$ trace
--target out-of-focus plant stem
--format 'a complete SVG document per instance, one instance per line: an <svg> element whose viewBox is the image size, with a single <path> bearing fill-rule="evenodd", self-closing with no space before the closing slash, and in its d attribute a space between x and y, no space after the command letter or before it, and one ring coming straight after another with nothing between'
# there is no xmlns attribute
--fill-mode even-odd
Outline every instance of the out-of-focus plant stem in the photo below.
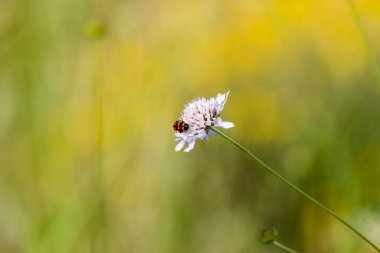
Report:
<svg viewBox="0 0 380 253"><path fill-rule="evenodd" d="M378 85L380 85L380 65L377 59L374 51L364 27L353 0L348 0L348 2L352 11L355 21L356 24L359 30L364 42L368 55L370 63L372 70L374 73Z"/></svg>
<svg viewBox="0 0 380 253"><path fill-rule="evenodd" d="M344 225L355 233L362 239L374 248L378 252L380 252L380 249L372 242L347 222L341 218L333 211L328 208L318 201L313 198L295 185L287 179L282 176L268 165L261 160L252 153L246 148L225 134L216 128L209 127L214 131L246 153L252 158L257 161L260 165L273 175L275 176L294 190L313 203L328 213Z"/></svg>
<svg viewBox="0 0 380 253"><path fill-rule="evenodd" d="M96 125L96 135L95 158L94 194L98 194L99 198L99 204L94 205L99 209L95 211L95 221L92 221L98 226L95 231L97 231L100 236L101 240L96 240L94 234L92 239L98 242L93 241L91 242L92 246L92 251L97 252L105 252L107 247L106 206L106 195L104 175L104 116L103 77L102 73L103 63L103 42L100 40L94 42L94 94ZM99 244L98 250L94 244Z"/></svg>

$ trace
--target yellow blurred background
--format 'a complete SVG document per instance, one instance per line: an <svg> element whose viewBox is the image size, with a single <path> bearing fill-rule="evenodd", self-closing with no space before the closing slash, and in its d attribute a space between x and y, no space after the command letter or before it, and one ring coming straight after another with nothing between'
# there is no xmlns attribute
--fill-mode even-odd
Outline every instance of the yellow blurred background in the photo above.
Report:
<svg viewBox="0 0 380 253"><path fill-rule="evenodd" d="M210 97L230 90L229 99L222 114L224 120L234 122L237 127L224 131L242 143L278 171L346 219L380 246L380 85L377 81L371 57L380 57L380 1L355 0L356 10L373 50L369 56L363 35L348 1L253 0L191 1L157 0L75 0L0 0L0 252L110 252L153 253L197 252L212 253L282 252L276 247L259 243L258 234L262 228L275 227L279 232L279 241L300 252L374 252L354 234L267 173L244 154L218 136L211 137L209 142L199 140L191 153L176 152L171 123L179 117L185 103L196 97Z"/></svg>

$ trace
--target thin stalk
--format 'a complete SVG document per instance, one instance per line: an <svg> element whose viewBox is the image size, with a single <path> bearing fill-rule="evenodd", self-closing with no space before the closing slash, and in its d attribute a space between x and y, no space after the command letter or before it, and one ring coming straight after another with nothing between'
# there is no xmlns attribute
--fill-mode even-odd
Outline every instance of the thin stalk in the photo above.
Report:
<svg viewBox="0 0 380 253"><path fill-rule="evenodd" d="M284 245L277 241L273 241L273 244L287 252L292 253L299 253L290 248Z"/></svg>
<svg viewBox="0 0 380 253"><path fill-rule="evenodd" d="M350 6L357 26L359 30L364 41L365 46L367 51L370 63L376 79L379 85L380 85L380 65L375 55L375 53L364 27L361 20L354 3L353 0L348 0L348 2Z"/></svg>
<svg viewBox="0 0 380 253"><path fill-rule="evenodd" d="M102 252L106 251L107 243L107 222L106 218L107 206L105 183L104 164L104 99L103 95L104 91L102 70L103 66L103 47L101 41L96 41L94 47L94 81L94 97L95 123L96 131L95 156L94 184L93 186L96 192L100 199L99 204L95 202L95 207L98 208L95 212L96 216L93 222L96 227L93 232L91 240L92 248L91 252L101 251Z"/></svg>
<svg viewBox="0 0 380 253"><path fill-rule="evenodd" d="M294 190L300 194L305 198L313 203L332 216L356 234L362 239L370 245L378 252L380 253L380 249L372 242L347 222L341 218L334 212L328 208L318 201L313 198L295 185L291 182L282 176L261 160L253 154L246 148L216 128L209 127L214 131L227 140L246 153L259 163L262 167L275 176Z"/></svg>

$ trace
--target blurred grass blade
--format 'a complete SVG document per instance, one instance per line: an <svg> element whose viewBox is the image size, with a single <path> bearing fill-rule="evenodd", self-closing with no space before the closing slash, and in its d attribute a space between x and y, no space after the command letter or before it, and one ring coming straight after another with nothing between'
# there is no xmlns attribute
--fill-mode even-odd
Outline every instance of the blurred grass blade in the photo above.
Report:
<svg viewBox="0 0 380 253"><path fill-rule="evenodd" d="M352 11L355 21L356 24L360 32L364 42L368 55L371 67L374 74L377 82L380 87L380 65L376 57L375 52L371 44L360 17L358 13L355 5L353 1L354 0L348 0L348 2Z"/></svg>

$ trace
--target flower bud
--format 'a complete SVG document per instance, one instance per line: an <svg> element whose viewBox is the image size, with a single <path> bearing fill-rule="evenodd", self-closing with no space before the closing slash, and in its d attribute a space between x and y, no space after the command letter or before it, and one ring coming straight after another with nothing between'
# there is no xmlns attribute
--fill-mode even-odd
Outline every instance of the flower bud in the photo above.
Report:
<svg viewBox="0 0 380 253"><path fill-rule="evenodd" d="M276 241L278 234L277 230L276 230L273 228L266 228L262 230L260 234L260 240L262 243L269 244L274 242L275 241Z"/></svg>

